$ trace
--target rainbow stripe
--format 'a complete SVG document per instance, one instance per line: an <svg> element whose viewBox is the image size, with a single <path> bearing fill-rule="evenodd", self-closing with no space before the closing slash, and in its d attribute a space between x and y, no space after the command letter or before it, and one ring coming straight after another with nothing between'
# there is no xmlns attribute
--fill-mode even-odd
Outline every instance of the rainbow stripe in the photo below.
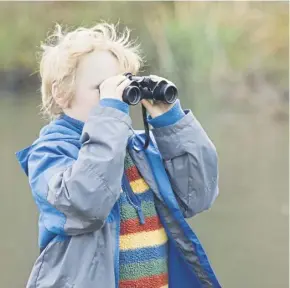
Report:
<svg viewBox="0 0 290 288"><path fill-rule="evenodd" d="M120 202L121 206L120 247L120 283L119 288L130 288L134 287L139 288L164 288L168 287L168 269L167 265L168 249L167 244L168 238L158 216L154 203L154 196L148 185L140 175L128 152L125 159L125 174L129 181L131 189L141 201L141 208L145 218L145 225L140 223L136 209L129 203L125 192L121 192Z"/></svg>

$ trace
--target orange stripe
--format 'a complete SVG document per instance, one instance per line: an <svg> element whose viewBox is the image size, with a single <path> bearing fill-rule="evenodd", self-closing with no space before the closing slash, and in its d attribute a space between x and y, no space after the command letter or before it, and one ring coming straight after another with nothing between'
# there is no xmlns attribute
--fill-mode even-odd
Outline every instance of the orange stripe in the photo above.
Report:
<svg viewBox="0 0 290 288"><path fill-rule="evenodd" d="M141 178L140 173L139 175L139 171L138 171L136 166L132 166L132 167L126 169L125 172L128 178L129 182L137 180Z"/></svg>
<svg viewBox="0 0 290 288"><path fill-rule="evenodd" d="M130 219L129 219L125 221L121 221L120 234L122 235L139 232L150 231L157 230L163 227L158 216L153 216L151 217L146 217L145 220L145 224L140 224L140 220L138 218Z"/></svg>
<svg viewBox="0 0 290 288"><path fill-rule="evenodd" d="M155 275L134 280L122 280L120 281L119 288L133 288L131 287L138 288L159 288L167 284L168 284L168 274L166 273L167 274Z"/></svg>

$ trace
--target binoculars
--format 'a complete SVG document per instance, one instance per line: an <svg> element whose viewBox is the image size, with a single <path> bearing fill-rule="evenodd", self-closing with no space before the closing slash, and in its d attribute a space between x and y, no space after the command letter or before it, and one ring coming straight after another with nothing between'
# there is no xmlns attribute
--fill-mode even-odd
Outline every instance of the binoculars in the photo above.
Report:
<svg viewBox="0 0 290 288"><path fill-rule="evenodd" d="M123 101L129 105L136 105L143 99L148 99L156 101L162 101L166 103L171 104L175 102L178 96L178 92L176 86L171 83L169 83L165 80L158 81L154 81L153 79L148 76L135 76L130 73L124 74L133 82L129 86L124 89L122 97L123 97Z"/></svg>

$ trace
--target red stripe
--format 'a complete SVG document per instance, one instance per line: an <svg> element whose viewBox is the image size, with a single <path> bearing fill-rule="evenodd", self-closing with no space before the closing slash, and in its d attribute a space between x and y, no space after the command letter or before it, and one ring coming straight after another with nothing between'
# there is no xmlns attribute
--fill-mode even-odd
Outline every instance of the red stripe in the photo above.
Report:
<svg viewBox="0 0 290 288"><path fill-rule="evenodd" d="M119 288L159 288L167 284L168 284L168 274L166 273L167 274L155 275L147 277L140 278L135 280L121 280L119 286Z"/></svg>
<svg viewBox="0 0 290 288"><path fill-rule="evenodd" d="M141 179L141 177L138 170L136 166L133 166L125 170L125 172L128 178L129 182L135 181L136 180Z"/></svg>
<svg viewBox="0 0 290 288"><path fill-rule="evenodd" d="M129 219L125 221L121 221L120 234L122 235L139 232L150 231L157 230L163 227L158 216L153 216L151 217L146 217L145 220L145 224L140 224L140 220L138 218L130 219Z"/></svg>

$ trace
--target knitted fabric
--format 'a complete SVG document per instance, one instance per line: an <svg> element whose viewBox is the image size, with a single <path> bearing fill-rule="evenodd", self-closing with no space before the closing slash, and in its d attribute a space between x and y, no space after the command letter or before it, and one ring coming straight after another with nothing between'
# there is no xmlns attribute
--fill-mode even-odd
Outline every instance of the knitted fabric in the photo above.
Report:
<svg viewBox="0 0 290 288"><path fill-rule="evenodd" d="M140 199L142 211L145 219L145 223L141 225L136 208L130 199L128 191L122 191L120 198L121 225L120 230L120 254L119 258L120 264L120 288L159 288L168 287L168 272L167 261L168 257L167 244L167 236L158 216L154 203L154 194L141 176L128 152L125 159L125 174L128 180L133 193Z"/></svg>

